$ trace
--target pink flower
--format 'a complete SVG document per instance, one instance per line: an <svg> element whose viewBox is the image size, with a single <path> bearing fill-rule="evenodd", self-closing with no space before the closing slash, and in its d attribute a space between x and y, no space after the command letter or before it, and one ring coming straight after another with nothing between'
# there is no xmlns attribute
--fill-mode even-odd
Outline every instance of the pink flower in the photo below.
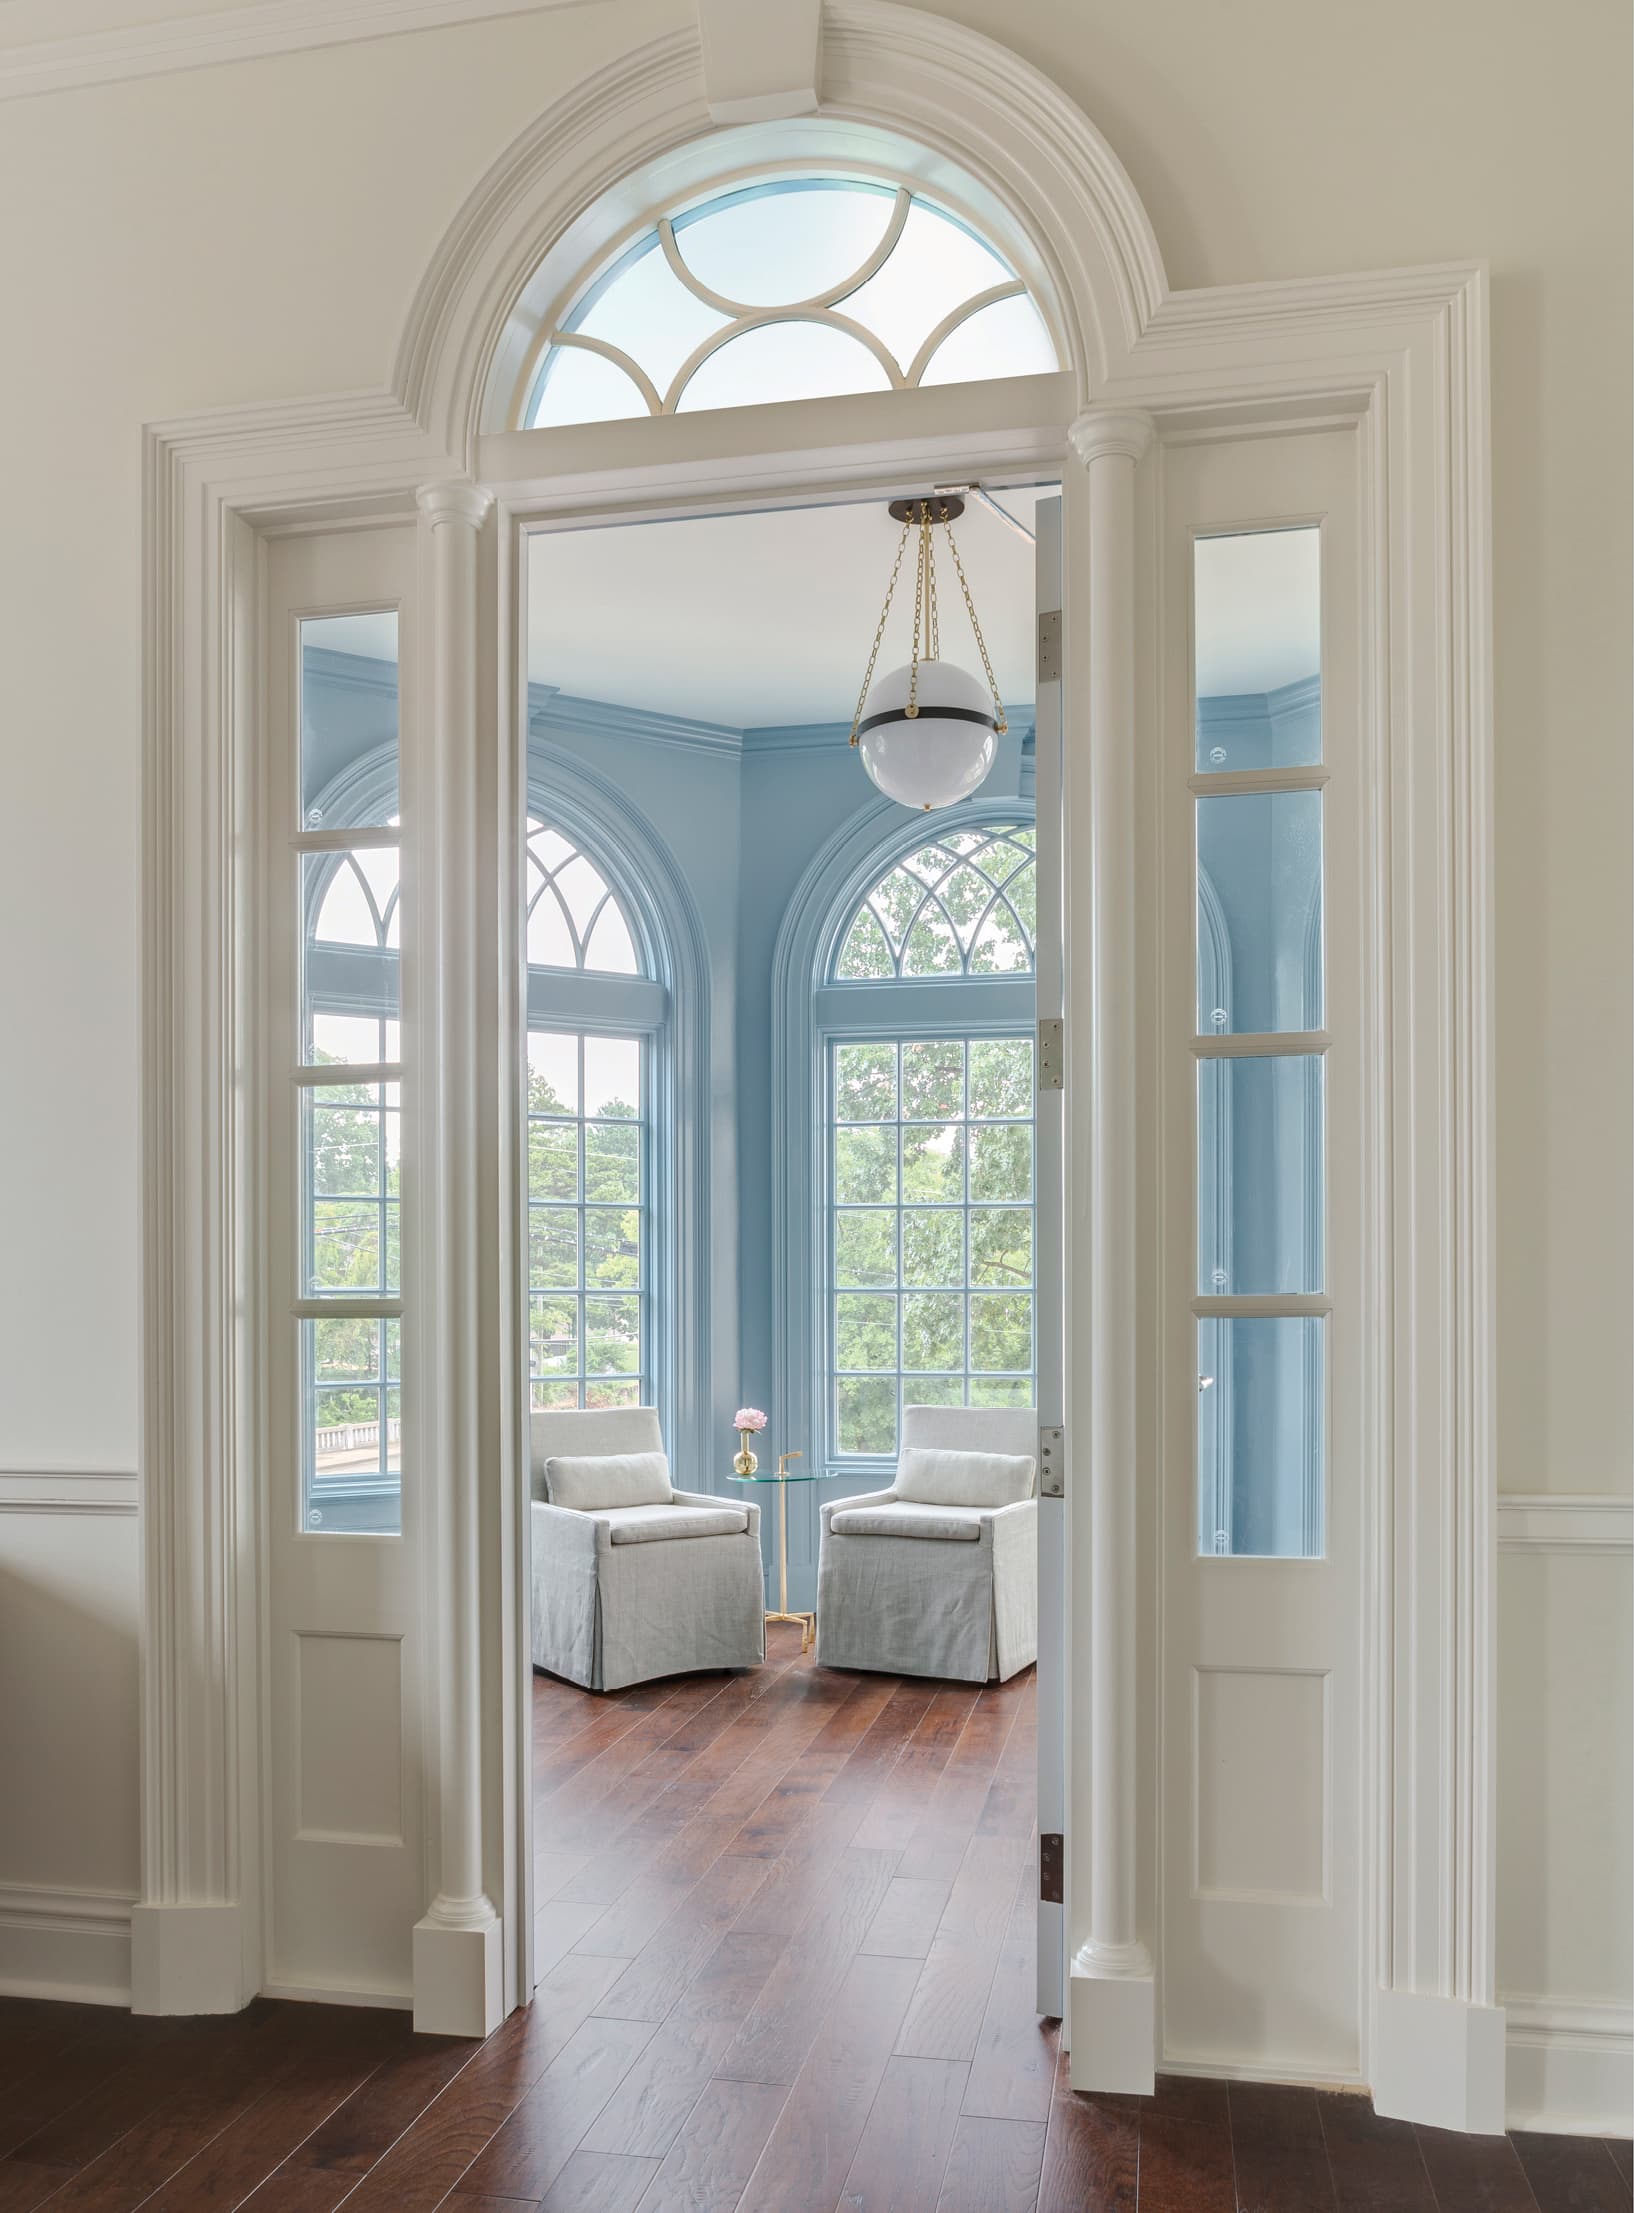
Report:
<svg viewBox="0 0 1634 2213"><path fill-rule="evenodd" d="M764 1429L768 1423L768 1417L765 1412L753 1407L742 1407L734 1415L732 1425L736 1430L758 1432Z"/></svg>

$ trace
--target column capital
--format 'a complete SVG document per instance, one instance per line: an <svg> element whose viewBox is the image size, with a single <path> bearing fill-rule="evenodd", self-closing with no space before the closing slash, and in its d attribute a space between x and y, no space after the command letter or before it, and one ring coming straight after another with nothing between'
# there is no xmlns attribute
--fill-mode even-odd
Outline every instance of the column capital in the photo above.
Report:
<svg viewBox="0 0 1634 2213"><path fill-rule="evenodd" d="M1070 425L1069 439L1077 458L1086 467L1097 458L1108 455L1121 456L1137 464L1147 450L1155 433L1154 419L1144 411L1126 409L1090 408Z"/></svg>
<svg viewBox="0 0 1634 2213"><path fill-rule="evenodd" d="M421 486L416 492L416 502L421 512L432 525L447 521L460 522L473 529L480 528L493 504L494 494L487 488L463 479L446 479Z"/></svg>

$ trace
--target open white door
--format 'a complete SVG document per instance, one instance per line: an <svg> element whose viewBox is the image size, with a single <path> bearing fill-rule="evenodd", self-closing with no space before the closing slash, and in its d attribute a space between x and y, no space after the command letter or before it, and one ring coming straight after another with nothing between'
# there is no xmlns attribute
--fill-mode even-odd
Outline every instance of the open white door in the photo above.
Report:
<svg viewBox="0 0 1634 2213"><path fill-rule="evenodd" d="M1036 976L1038 1023L1036 1130L1037 1405L1040 1431L1039 1624L1037 1676L1039 1876L1037 1947L1037 2005L1041 2016L1063 2018L1066 2011L1066 1916L1064 1894L1066 1808L1066 1538L1063 1481L1064 1361L1063 1213L1062 956L1061 690L1062 502L1059 496L1039 500L1036 511L1038 638L1035 727L1038 914Z"/></svg>

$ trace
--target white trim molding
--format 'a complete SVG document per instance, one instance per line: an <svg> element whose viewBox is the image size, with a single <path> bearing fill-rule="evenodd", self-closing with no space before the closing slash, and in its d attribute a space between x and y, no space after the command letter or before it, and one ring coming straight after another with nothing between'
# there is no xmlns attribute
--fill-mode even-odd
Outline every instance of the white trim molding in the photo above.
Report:
<svg viewBox="0 0 1634 2213"><path fill-rule="evenodd" d="M84 1514L134 1517L138 1506L138 1480L135 1470L98 1470L82 1468L29 1469L8 1467L0 1469L0 1512L43 1514Z"/></svg>
<svg viewBox="0 0 1634 2213"><path fill-rule="evenodd" d="M1627 2134L1634 2109L1634 2011L1626 2003L1506 1994L1508 2077L1505 2125L1512 2129L1536 2129L1569 2134Z"/></svg>
<svg viewBox="0 0 1634 2213"><path fill-rule="evenodd" d="M1069 754L1063 795L1069 1048L1066 1153L1096 1171L1067 1201L1083 1232L1066 1288L1067 1372L1095 1377L1082 1482L1069 1482L1067 1556L1080 1593L1094 1590L1092 1532L1126 1557L1136 1482L1133 1350L1105 1303L1134 1296L1129 1228L1094 1133L1140 1133L1138 1065L1082 1035L1122 1004L1103 992L1132 926L1119 835L1145 706L1140 673L1085 652L1140 592L1090 558L1131 560L1165 443L1342 421L1355 424L1366 542L1363 713L1372 728L1369 870L1377 1061L1367 1105L1367 1201L1383 1260L1366 1324L1383 1350L1366 1416L1370 1865L1368 1978L1380 1995L1493 2016L1492 942L1486 277L1475 265L1171 294L1141 203L1103 137L1042 74L983 36L890 0L829 0L817 117L710 136L698 35L683 30L642 46L563 95L491 169L444 236L409 315L390 388L201 416L148 431L145 475L144 966L143 1907L137 1910L136 1997L192 2010L239 2003L260 1985L256 1395L260 1336L254 1226L253 892L245 827L256 749L260 534L415 513L420 488L483 472L507 516L640 516L685 502L783 504L1001 467L1066 467L1065 727L1090 736ZM810 127L924 175L957 162L1057 317L1070 366L1056 377L550 431L500 432L516 379L506 354L523 296L549 256L581 268L619 181L753 151L743 134ZM423 1712L428 1813L441 1848L439 1935L476 1966L449 1997L472 2022L493 2012L493 1899L504 1899L506 1984L526 1971L519 1836L493 1811L524 1770L527 1718L511 1688L472 1705L474 1651L484 1685L521 1683L526 1595L485 1616L475 1576L511 1547L516 1470L488 1446L456 1471L428 1452L428 1490L458 1479L439 1589L428 1594ZM1077 1717L1070 1808L1074 1860L1068 1944L1111 2011L1073 2054L1075 2082L1109 2089L1151 2069L1153 1994L1124 1810L1090 1791L1089 1758L1127 1783L1137 1867L1151 1856L1128 1695L1144 1598L1134 1585L1092 1636L1091 1727ZM464 551L428 693L451 743L476 710L475 651L501 702L483 729L515 730L527 696L504 606L475 644ZM452 1172L446 1248L468 1254L477 1181L443 1129L417 1139ZM450 1402L428 1433L442 1451L471 1436L470 1350L445 1351ZM466 962L480 919L452 844L444 855ZM1487 2104L1455 2086L1419 2118L1456 2125ZM1110 423L1149 420L1153 451L1140 465ZM1071 463L1067 434L1088 410L1090 465ZM440 521L435 537L477 538L475 514ZM1458 2041L1485 2066L1492 2041L1481 2026Z"/></svg>
<svg viewBox="0 0 1634 2213"><path fill-rule="evenodd" d="M62 1890L35 1885L0 1883L0 1995L127 2006L131 1995L131 1921L133 1900L129 1893L84 1889Z"/></svg>
<svg viewBox="0 0 1634 2213"><path fill-rule="evenodd" d="M164 15L148 21L104 23L46 38L0 40L0 99L18 98L256 59L267 56L579 4L583 0L245 0L177 16Z"/></svg>
<svg viewBox="0 0 1634 2213"><path fill-rule="evenodd" d="M1497 1515L1498 1547L1504 1552L1623 1553L1634 1549L1634 1498L1612 1494L1499 1493Z"/></svg>

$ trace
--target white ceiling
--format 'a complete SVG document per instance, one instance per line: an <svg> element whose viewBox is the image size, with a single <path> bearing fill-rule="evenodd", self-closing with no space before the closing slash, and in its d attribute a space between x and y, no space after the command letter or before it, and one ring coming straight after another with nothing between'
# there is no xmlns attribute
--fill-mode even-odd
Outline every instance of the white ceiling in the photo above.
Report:
<svg viewBox="0 0 1634 2213"><path fill-rule="evenodd" d="M878 502L539 534L532 542L528 580L530 678L576 696L738 728L850 721L902 529ZM986 640L1007 704L1030 703L1034 688L1034 550L1031 541L974 500L955 529ZM943 547L937 559L944 656L980 668L952 563ZM909 543L878 672L907 660L913 605L913 548ZM997 495L1030 528L1038 491L1029 487Z"/></svg>

